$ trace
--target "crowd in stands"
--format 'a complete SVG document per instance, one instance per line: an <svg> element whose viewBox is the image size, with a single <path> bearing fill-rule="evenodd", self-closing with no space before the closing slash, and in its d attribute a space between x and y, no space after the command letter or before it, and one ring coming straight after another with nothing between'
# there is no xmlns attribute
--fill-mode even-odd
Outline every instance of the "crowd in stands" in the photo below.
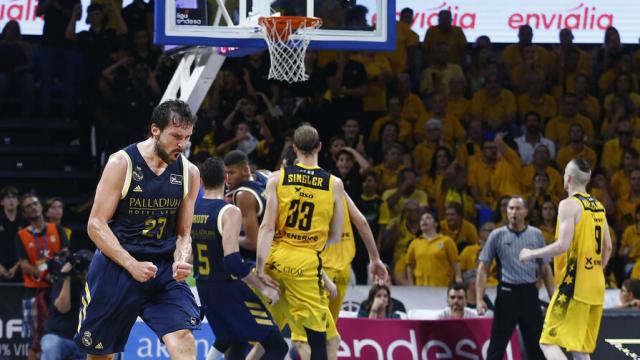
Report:
<svg viewBox="0 0 640 360"><path fill-rule="evenodd" d="M554 240L558 202L566 196L563 186L563 167L575 156L588 160L593 170L590 192L605 205L617 254L608 268L608 286L616 287L628 278L640 279L640 98L640 50L633 52L621 44L619 33L613 26L604 32L604 43L589 47L574 44L571 29L560 30L558 45L535 45L533 29L525 24L518 29L518 43L498 47L486 35L469 42L460 28L452 24L450 11L440 11L437 24L421 35L412 31L413 10L405 8L396 24L396 50L389 52L308 51L305 60L308 82L288 84L268 80L269 54L264 51L226 61L198 112L199 119L189 152L194 163L238 149L246 152L256 168L276 169L290 151L293 129L306 121L318 129L324 142L320 165L343 179L346 190L369 221L384 261L391 266L395 284L446 287L463 279L464 273L477 268L477 257L490 231L506 223L506 203L511 195L523 195L529 207L528 223L541 229L548 243ZM96 128L99 151L106 155L144 137L151 110L158 102L176 66L177 56L168 56L152 44L153 4L138 0L122 9L116 0L94 0L86 10L89 30L75 33L82 11L79 0L40 0L36 12L44 18L44 34L35 40L21 38L19 24L12 20L5 25L0 42L0 106L3 113L23 117L57 118ZM366 283L366 251L359 240L353 265L358 283ZM353 24L366 24L365 12L358 6L342 9ZM10 274L13 267L9 260L0 276ZM373 293L368 302L376 305Z"/></svg>

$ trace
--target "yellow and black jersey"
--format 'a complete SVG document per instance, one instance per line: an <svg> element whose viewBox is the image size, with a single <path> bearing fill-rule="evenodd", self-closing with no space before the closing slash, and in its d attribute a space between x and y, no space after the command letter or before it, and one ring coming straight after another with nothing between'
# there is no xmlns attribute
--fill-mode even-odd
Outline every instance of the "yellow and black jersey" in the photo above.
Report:
<svg viewBox="0 0 640 360"><path fill-rule="evenodd" d="M323 252L321 254L323 268L337 270L344 270L349 268L355 255L355 241L349 213L347 200L345 196L343 203L345 210L344 222L342 235L340 241L337 243L327 245Z"/></svg>
<svg viewBox="0 0 640 360"><path fill-rule="evenodd" d="M585 193L576 193L570 198L579 203L582 209L579 222L575 226L574 235L568 252L559 257L566 257L566 265L561 269L556 269L562 271L555 277L563 280L558 285L559 296L564 295L567 300L574 299L591 305L603 305L605 285L602 263L602 248L606 223L606 215L604 207L598 200Z"/></svg>
<svg viewBox="0 0 640 360"><path fill-rule="evenodd" d="M278 208L278 216L274 238L274 243L283 242L293 246L309 248L319 252L323 250L327 241L334 208L333 193L334 176L320 167L307 167L301 164L298 164L281 169L280 176L277 188Z"/></svg>

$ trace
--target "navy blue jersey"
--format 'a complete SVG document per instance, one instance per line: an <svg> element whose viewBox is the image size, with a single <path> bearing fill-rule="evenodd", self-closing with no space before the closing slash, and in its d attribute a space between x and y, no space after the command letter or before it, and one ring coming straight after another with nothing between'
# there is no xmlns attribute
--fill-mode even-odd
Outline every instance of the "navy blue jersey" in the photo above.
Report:
<svg viewBox="0 0 640 360"><path fill-rule="evenodd" d="M127 158L128 164L126 177L120 201L112 220L109 224L111 229L120 242L123 248L134 255L169 255L174 252L176 240L176 224L178 208L188 192L188 169L187 162L182 156L176 161L168 166L161 175L156 175L148 166L138 149L135 143L118 152Z"/></svg>
<svg viewBox="0 0 640 360"><path fill-rule="evenodd" d="M237 205L236 200L237 193L241 191L246 191L252 194L258 203L258 209L257 213L258 219L258 223L262 223L261 222L264 212L266 205L265 188L268 181L268 177L262 173L258 172L253 175L254 179L243 182L238 186L238 188L232 191L232 195L233 203Z"/></svg>
<svg viewBox="0 0 640 360"><path fill-rule="evenodd" d="M222 243L222 233L221 229L222 215L228 206L233 206L220 199L209 199L203 198L196 201L191 231L194 272L194 278L199 281L214 280L222 280L232 278L225 271L223 263L224 253Z"/></svg>

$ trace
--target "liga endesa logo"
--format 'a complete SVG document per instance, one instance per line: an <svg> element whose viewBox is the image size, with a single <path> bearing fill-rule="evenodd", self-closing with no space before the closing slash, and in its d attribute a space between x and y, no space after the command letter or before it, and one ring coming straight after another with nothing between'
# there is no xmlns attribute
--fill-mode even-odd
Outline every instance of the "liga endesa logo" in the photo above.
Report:
<svg viewBox="0 0 640 360"><path fill-rule="evenodd" d="M516 29L525 24L529 24L534 29L543 29L548 30L555 29L560 30L564 28L568 28L574 30L605 30L613 25L614 21L614 14L599 11L595 6L591 6L581 3L575 7L560 12L514 13L509 16L507 24L512 29Z"/></svg>
<svg viewBox="0 0 640 360"><path fill-rule="evenodd" d="M15 20L19 22L24 21L35 21L40 19L36 14L37 0L5 0L0 3L0 21L4 21Z"/></svg>

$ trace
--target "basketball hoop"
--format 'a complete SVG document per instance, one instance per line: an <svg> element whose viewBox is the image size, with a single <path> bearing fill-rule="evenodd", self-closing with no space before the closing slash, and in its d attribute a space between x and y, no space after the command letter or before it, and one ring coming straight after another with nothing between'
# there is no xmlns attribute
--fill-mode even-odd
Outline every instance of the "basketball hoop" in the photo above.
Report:
<svg viewBox="0 0 640 360"><path fill-rule="evenodd" d="M273 16L269 17L260 17L258 22L262 30L269 49L271 61L271 66L268 78L276 80L286 81L290 83L305 81L309 78L305 71L304 60L307 48L310 42L310 34L304 31L308 29L318 29L322 24L322 19L314 17L292 16Z"/></svg>

